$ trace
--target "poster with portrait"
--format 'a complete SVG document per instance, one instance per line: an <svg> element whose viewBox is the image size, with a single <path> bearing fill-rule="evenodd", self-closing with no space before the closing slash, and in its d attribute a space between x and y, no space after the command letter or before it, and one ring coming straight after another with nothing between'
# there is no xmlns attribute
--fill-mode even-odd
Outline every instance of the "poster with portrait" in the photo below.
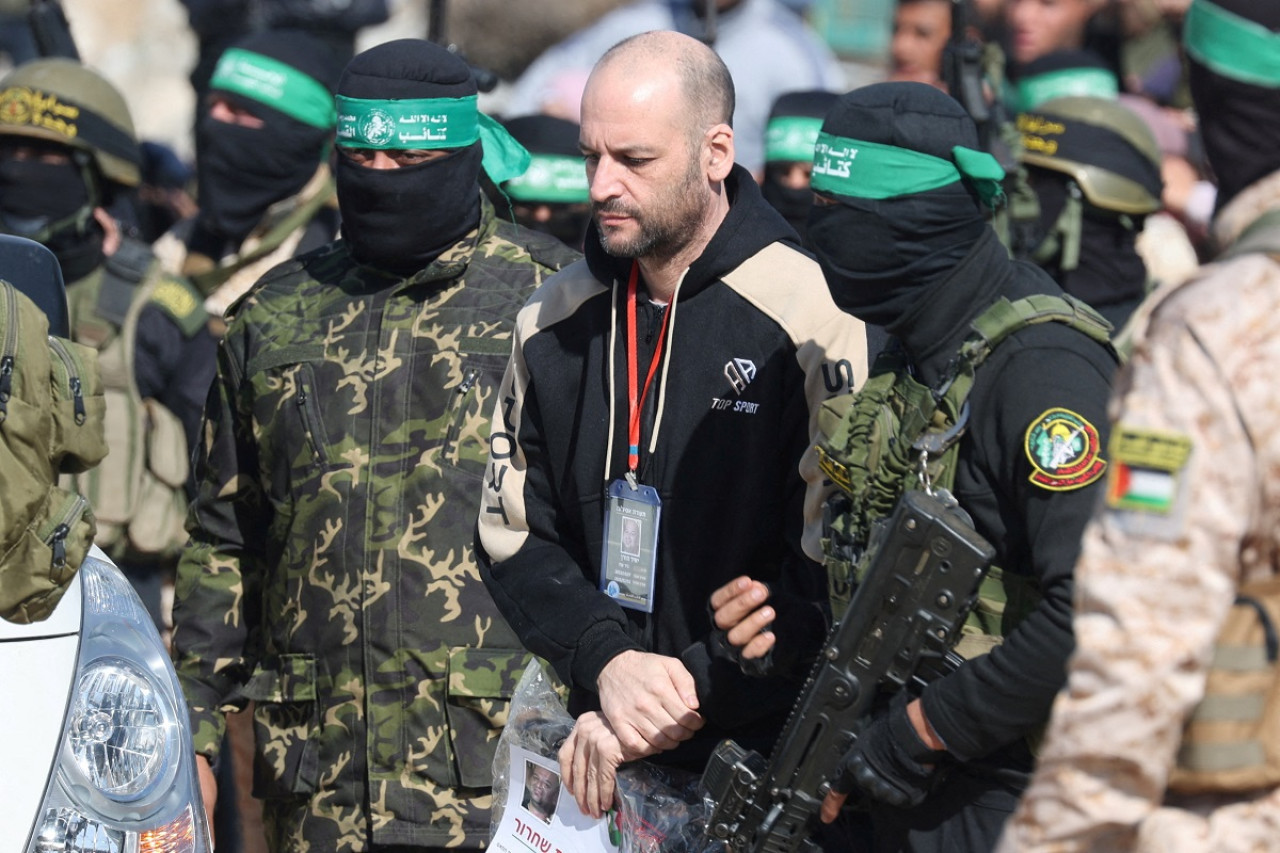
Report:
<svg viewBox="0 0 1280 853"><path fill-rule="evenodd" d="M580 811L574 798L564 786L557 761L512 745L509 764L510 774L507 799L501 821L489 845L489 850L498 853L617 853L620 839L616 812L611 812L601 819L592 819Z"/></svg>

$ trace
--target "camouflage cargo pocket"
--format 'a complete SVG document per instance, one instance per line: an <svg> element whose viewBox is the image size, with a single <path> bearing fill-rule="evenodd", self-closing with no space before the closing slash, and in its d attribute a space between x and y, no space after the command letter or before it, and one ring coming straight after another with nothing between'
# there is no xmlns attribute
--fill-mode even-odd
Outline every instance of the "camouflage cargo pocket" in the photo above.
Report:
<svg viewBox="0 0 1280 853"><path fill-rule="evenodd" d="M262 798L279 798L308 794L316 790L320 772L319 710L317 701L315 661L311 655L285 655L259 666L241 692L255 703L253 715L256 745L253 780L253 795Z"/></svg>
<svg viewBox="0 0 1280 853"><path fill-rule="evenodd" d="M449 650L446 712L459 781L464 787L483 788L492 785L492 765L501 728L506 724L511 698L531 657L523 650L456 647Z"/></svg>

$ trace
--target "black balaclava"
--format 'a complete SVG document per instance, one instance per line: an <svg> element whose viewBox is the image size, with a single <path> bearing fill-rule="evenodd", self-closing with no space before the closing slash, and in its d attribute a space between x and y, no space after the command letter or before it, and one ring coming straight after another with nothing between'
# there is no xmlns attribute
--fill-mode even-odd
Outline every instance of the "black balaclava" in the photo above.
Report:
<svg viewBox="0 0 1280 853"><path fill-rule="evenodd" d="M835 205L814 205L809 216L809 238L837 305L866 322L889 327L938 284L942 283L988 228L976 192L963 180L941 188L880 200L834 195ZM904 148L950 161L954 146L978 149L977 129L958 102L931 86L918 83L896 82L870 85L841 96L828 113L822 131L832 135Z"/></svg>
<svg viewBox="0 0 1280 853"><path fill-rule="evenodd" d="M1061 248L1054 257L1037 261L1066 292L1084 301L1102 313L1119 329L1124 323L1116 323L1110 306L1125 306L1124 319L1145 293L1147 278L1145 265L1136 248L1136 239L1142 217L1135 216L1136 223L1125 225L1115 213L1104 211L1082 202L1084 211L1080 217L1080 243L1076 263L1069 269L1063 269ZM1040 233L1050 234L1066 206L1071 178L1051 170L1029 167L1040 206Z"/></svg>
<svg viewBox="0 0 1280 853"><path fill-rule="evenodd" d="M398 169L380 170L358 165L340 154L337 159L337 185L343 235L354 257L362 263L405 276L420 271L479 224L481 201L478 181L483 153L478 141L437 160ZM477 87L467 64L445 48L419 39L401 39L380 44L356 56L348 65L338 86L339 96L370 100L458 98L476 95Z"/></svg>
<svg viewBox="0 0 1280 853"><path fill-rule="evenodd" d="M1252 84L1217 73L1198 61L1190 45L1188 51L1190 89L1199 117L1199 128L1205 151L1218 182L1217 209L1221 208L1251 184L1280 169L1280 88ZM1247 20L1259 24L1274 33L1280 32L1280 3L1251 0L1216 0L1214 5Z"/></svg>
<svg viewBox="0 0 1280 853"><path fill-rule="evenodd" d="M535 163L542 157L572 158L581 162L580 127L576 122L544 114L532 114L512 118L502 123L509 134L529 151ZM533 205L546 204L552 213L549 221L541 222L525 218L518 219L521 225L540 232L550 234L566 244L580 251L591 215L589 194L583 170L582 179L582 200L577 203L540 199L532 196L520 198L513 188L510 196L513 202ZM528 177L533 165L523 177Z"/></svg>
<svg viewBox="0 0 1280 853"><path fill-rule="evenodd" d="M199 246L191 246L203 252L211 236L214 243L237 247L261 220L268 207L301 191L326 157L333 130L305 123L267 104L240 93L214 88L210 92L226 98L264 121L262 128L251 128L213 119L206 110L198 126L200 141L197 169L197 197L200 208L197 224ZM296 69L333 92L341 69L335 53L323 41L302 31L259 31L236 42L231 47L266 57Z"/></svg>
<svg viewBox="0 0 1280 853"><path fill-rule="evenodd" d="M94 209L105 203L102 180L83 152L74 151L64 146L36 141L24 141L20 144L47 145L69 153L71 160L65 163L48 163L35 160L18 160L0 155L0 231L40 242L56 255L66 281L75 282L91 273L104 260L103 243L106 232L93 216Z"/></svg>
<svg viewBox="0 0 1280 853"><path fill-rule="evenodd" d="M808 187L796 189L782 185L779 180L780 165L774 165L779 162L788 163L792 161L779 161L771 159L770 150L766 139L766 157L765 172L761 187L763 196L788 222L796 231L802 241L806 241L807 218L813 195ZM797 118L811 118L822 119L838 97L836 93L817 90L784 93L773 103L768 123L773 123L776 119Z"/></svg>

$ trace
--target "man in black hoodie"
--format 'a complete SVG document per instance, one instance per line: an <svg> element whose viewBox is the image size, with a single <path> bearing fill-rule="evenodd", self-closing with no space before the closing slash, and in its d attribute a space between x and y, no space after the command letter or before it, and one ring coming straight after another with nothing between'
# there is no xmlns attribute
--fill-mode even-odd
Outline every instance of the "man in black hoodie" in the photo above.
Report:
<svg viewBox="0 0 1280 853"><path fill-rule="evenodd" d="M823 469L847 485L847 505L864 509L837 515L832 537L846 537L850 551L833 550L827 559L835 590L847 587L845 554L866 553L871 527L906 489L929 486L939 495L948 490L996 552L993 570L957 650L967 661L917 694L906 690L885 698L845 758L821 813L829 823L852 791L869 804L876 851L978 851L992 848L1034 765L1029 742L1045 723L1071 648L1072 567L1105 469L1106 408L1115 361L1100 317L1062 292L1046 273L1028 263L1011 261L983 216L982 205L997 200L1002 169L979 148L975 127L958 102L920 83L883 83L844 94L827 115L815 149L810 237L836 303L868 324L882 325L897 342L878 359L841 428L853 438L845 446L824 445ZM723 603L717 593L717 619L735 644L748 645L762 617ZM922 409L914 431L900 404L911 399ZM744 654L752 657L769 643L756 641Z"/></svg>
<svg viewBox="0 0 1280 853"><path fill-rule="evenodd" d="M796 249L797 235L763 199L749 172L734 164L733 81L715 53L692 37L656 31L621 42L599 61L584 92L581 133L595 221L586 243L586 258L548 280L519 315L513 354L497 400L477 546L483 577L506 618L529 649L549 661L571 689L570 710L579 720L560 754L563 778L584 812L598 816L611 804L617 764L645 757L698 771L721 736L768 749L793 702L800 676L749 679L715 641L706 605L712 591L745 574L771 583L780 650L813 647L825 629L817 515L821 477L807 452L818 403L866 375L863 325L835 306L812 259ZM638 548L622 541L624 527L639 534Z"/></svg>

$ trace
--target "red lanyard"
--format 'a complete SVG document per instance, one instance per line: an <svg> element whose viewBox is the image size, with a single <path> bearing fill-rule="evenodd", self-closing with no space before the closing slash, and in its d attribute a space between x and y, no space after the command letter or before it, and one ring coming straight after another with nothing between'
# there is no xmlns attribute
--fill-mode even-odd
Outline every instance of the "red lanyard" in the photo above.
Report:
<svg viewBox="0 0 1280 853"><path fill-rule="evenodd" d="M633 262L629 279L627 297L627 355L629 406L629 439L628 468L633 477L639 468L640 420L643 401L646 397L661 357L667 326L665 316L659 334L642 393L638 393L637 322L637 306L638 262ZM672 307L675 299L673 294Z"/></svg>

